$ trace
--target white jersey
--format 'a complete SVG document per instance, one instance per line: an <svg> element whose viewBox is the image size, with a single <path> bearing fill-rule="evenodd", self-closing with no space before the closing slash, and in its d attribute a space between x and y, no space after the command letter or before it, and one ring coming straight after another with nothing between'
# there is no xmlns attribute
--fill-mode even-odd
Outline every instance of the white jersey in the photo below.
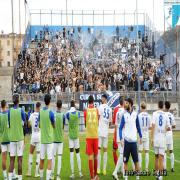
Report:
<svg viewBox="0 0 180 180"><path fill-rule="evenodd" d="M98 110L100 118L99 121L99 127L98 132L99 130L99 136L102 137L108 137L109 124L112 120L112 109L106 104L101 104Z"/></svg>
<svg viewBox="0 0 180 180"><path fill-rule="evenodd" d="M124 108L119 108L117 114L116 115L115 124L117 128L116 134L117 132L116 136L117 134L116 138L117 142L120 142L119 132L119 128L121 123L122 117L125 111ZM122 136L124 139L124 129L122 132Z"/></svg>
<svg viewBox="0 0 180 180"><path fill-rule="evenodd" d="M164 111L160 110L159 110L153 113L152 121L152 125L153 124L155 125L154 136L154 146L157 147L165 148L166 132L166 128L169 127L170 127L170 125L168 117Z"/></svg>
<svg viewBox="0 0 180 180"><path fill-rule="evenodd" d="M170 131L167 131L166 134L166 144L172 144L173 140L172 126L175 126L176 124L175 119L173 114L169 112L166 112L166 114L168 118L170 126Z"/></svg>
<svg viewBox="0 0 180 180"><path fill-rule="evenodd" d="M39 114L38 112L35 112L31 114L29 119L30 125L31 123L32 131L31 142L40 142L40 131L39 124L38 120Z"/></svg>
<svg viewBox="0 0 180 180"><path fill-rule="evenodd" d="M151 120L150 115L146 112L141 112L138 116L140 126L142 135L142 140L145 141L149 141L149 129L151 126Z"/></svg>

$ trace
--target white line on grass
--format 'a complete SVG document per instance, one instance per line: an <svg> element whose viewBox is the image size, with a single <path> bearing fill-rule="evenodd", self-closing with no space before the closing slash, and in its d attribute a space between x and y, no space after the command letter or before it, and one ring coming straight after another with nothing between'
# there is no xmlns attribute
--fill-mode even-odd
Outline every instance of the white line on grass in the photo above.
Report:
<svg viewBox="0 0 180 180"><path fill-rule="evenodd" d="M180 161L175 159L174 160L175 162L180 163ZM170 159L170 156L165 156L169 159ZM153 149L152 151L151 149L150 151L154 153Z"/></svg>

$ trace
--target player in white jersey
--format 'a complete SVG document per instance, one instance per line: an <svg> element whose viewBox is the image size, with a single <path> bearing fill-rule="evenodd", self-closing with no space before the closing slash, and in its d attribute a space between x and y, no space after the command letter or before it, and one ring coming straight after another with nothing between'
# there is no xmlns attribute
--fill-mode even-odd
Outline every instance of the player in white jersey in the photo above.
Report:
<svg viewBox="0 0 180 180"><path fill-rule="evenodd" d="M170 129L170 125L169 120L165 112L163 111L164 103L163 101L159 101L158 106L158 108L160 109L153 113L152 122L152 129L151 136L152 134L151 141L153 142L151 142L154 148L155 156L155 171L159 173L158 176L159 180L161 180L164 174L164 169L163 165L165 149L166 137L166 131L169 131Z"/></svg>
<svg viewBox="0 0 180 180"><path fill-rule="evenodd" d="M171 105L169 101L166 101L165 104L165 111L168 117L170 124L170 132L169 130L166 134L166 151L164 157L164 168L166 171L166 156L167 150L169 151L170 155L171 167L171 171L174 172L174 160L173 145L173 135L172 128L173 130L176 126L176 124L175 119L173 114L169 112Z"/></svg>
<svg viewBox="0 0 180 180"><path fill-rule="evenodd" d="M143 101L143 103L141 103L141 111L139 115L138 116L140 126L142 134L142 142L143 143L139 144L139 164L141 170L142 168L142 152L144 149L145 153L145 167L146 171L148 171L149 159L149 131L151 128L151 120L150 116L146 111L146 105Z"/></svg>
<svg viewBox="0 0 180 180"><path fill-rule="evenodd" d="M33 154L36 147L36 164L35 177L39 177L39 170L40 154L40 130L38 120L40 109L41 105L40 102L37 102L36 104L36 108L34 113L31 114L29 119L28 121L28 125L31 126L32 129L31 142L29 153L28 170L27 176L31 176L31 172L33 159Z"/></svg>
<svg viewBox="0 0 180 180"><path fill-rule="evenodd" d="M102 106L101 104L98 110L99 110L99 117L100 115L99 123L98 136L99 134L98 149L98 164L97 173L100 174L101 160L101 147L103 147L104 154L103 155L103 175L106 175L107 156L108 140L108 136L109 124L112 120L112 110L107 104L107 95L105 94L103 95L102 96Z"/></svg>
<svg viewBox="0 0 180 180"><path fill-rule="evenodd" d="M117 135L116 136L116 140L118 145L119 155L117 163L114 171L112 175L115 179L118 179L118 175L117 174L120 168L122 168L122 175L123 173L123 168L124 170L123 163L123 146L122 148L119 134L119 129L121 122L122 117L124 113L124 97L120 97L119 103L120 105L119 104L119 109L116 116L115 125Z"/></svg>

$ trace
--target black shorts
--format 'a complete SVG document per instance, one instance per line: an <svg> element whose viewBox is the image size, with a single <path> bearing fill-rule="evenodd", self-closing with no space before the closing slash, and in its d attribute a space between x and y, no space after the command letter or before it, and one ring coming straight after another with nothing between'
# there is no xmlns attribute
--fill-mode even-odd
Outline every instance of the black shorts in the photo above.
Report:
<svg viewBox="0 0 180 180"><path fill-rule="evenodd" d="M129 158L131 154L134 163L137 163L138 161L138 155L137 146L137 142L129 142L125 140L124 141L124 148L123 159L124 163L127 163L129 159Z"/></svg>

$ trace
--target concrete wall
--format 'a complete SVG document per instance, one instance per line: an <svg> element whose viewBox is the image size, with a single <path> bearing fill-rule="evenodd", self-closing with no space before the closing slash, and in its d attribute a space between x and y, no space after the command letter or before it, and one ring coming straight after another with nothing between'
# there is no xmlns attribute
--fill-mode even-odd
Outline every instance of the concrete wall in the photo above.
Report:
<svg viewBox="0 0 180 180"><path fill-rule="evenodd" d="M12 90L11 91L12 85L12 78L13 68L0 68L0 100L2 99L11 100Z"/></svg>

